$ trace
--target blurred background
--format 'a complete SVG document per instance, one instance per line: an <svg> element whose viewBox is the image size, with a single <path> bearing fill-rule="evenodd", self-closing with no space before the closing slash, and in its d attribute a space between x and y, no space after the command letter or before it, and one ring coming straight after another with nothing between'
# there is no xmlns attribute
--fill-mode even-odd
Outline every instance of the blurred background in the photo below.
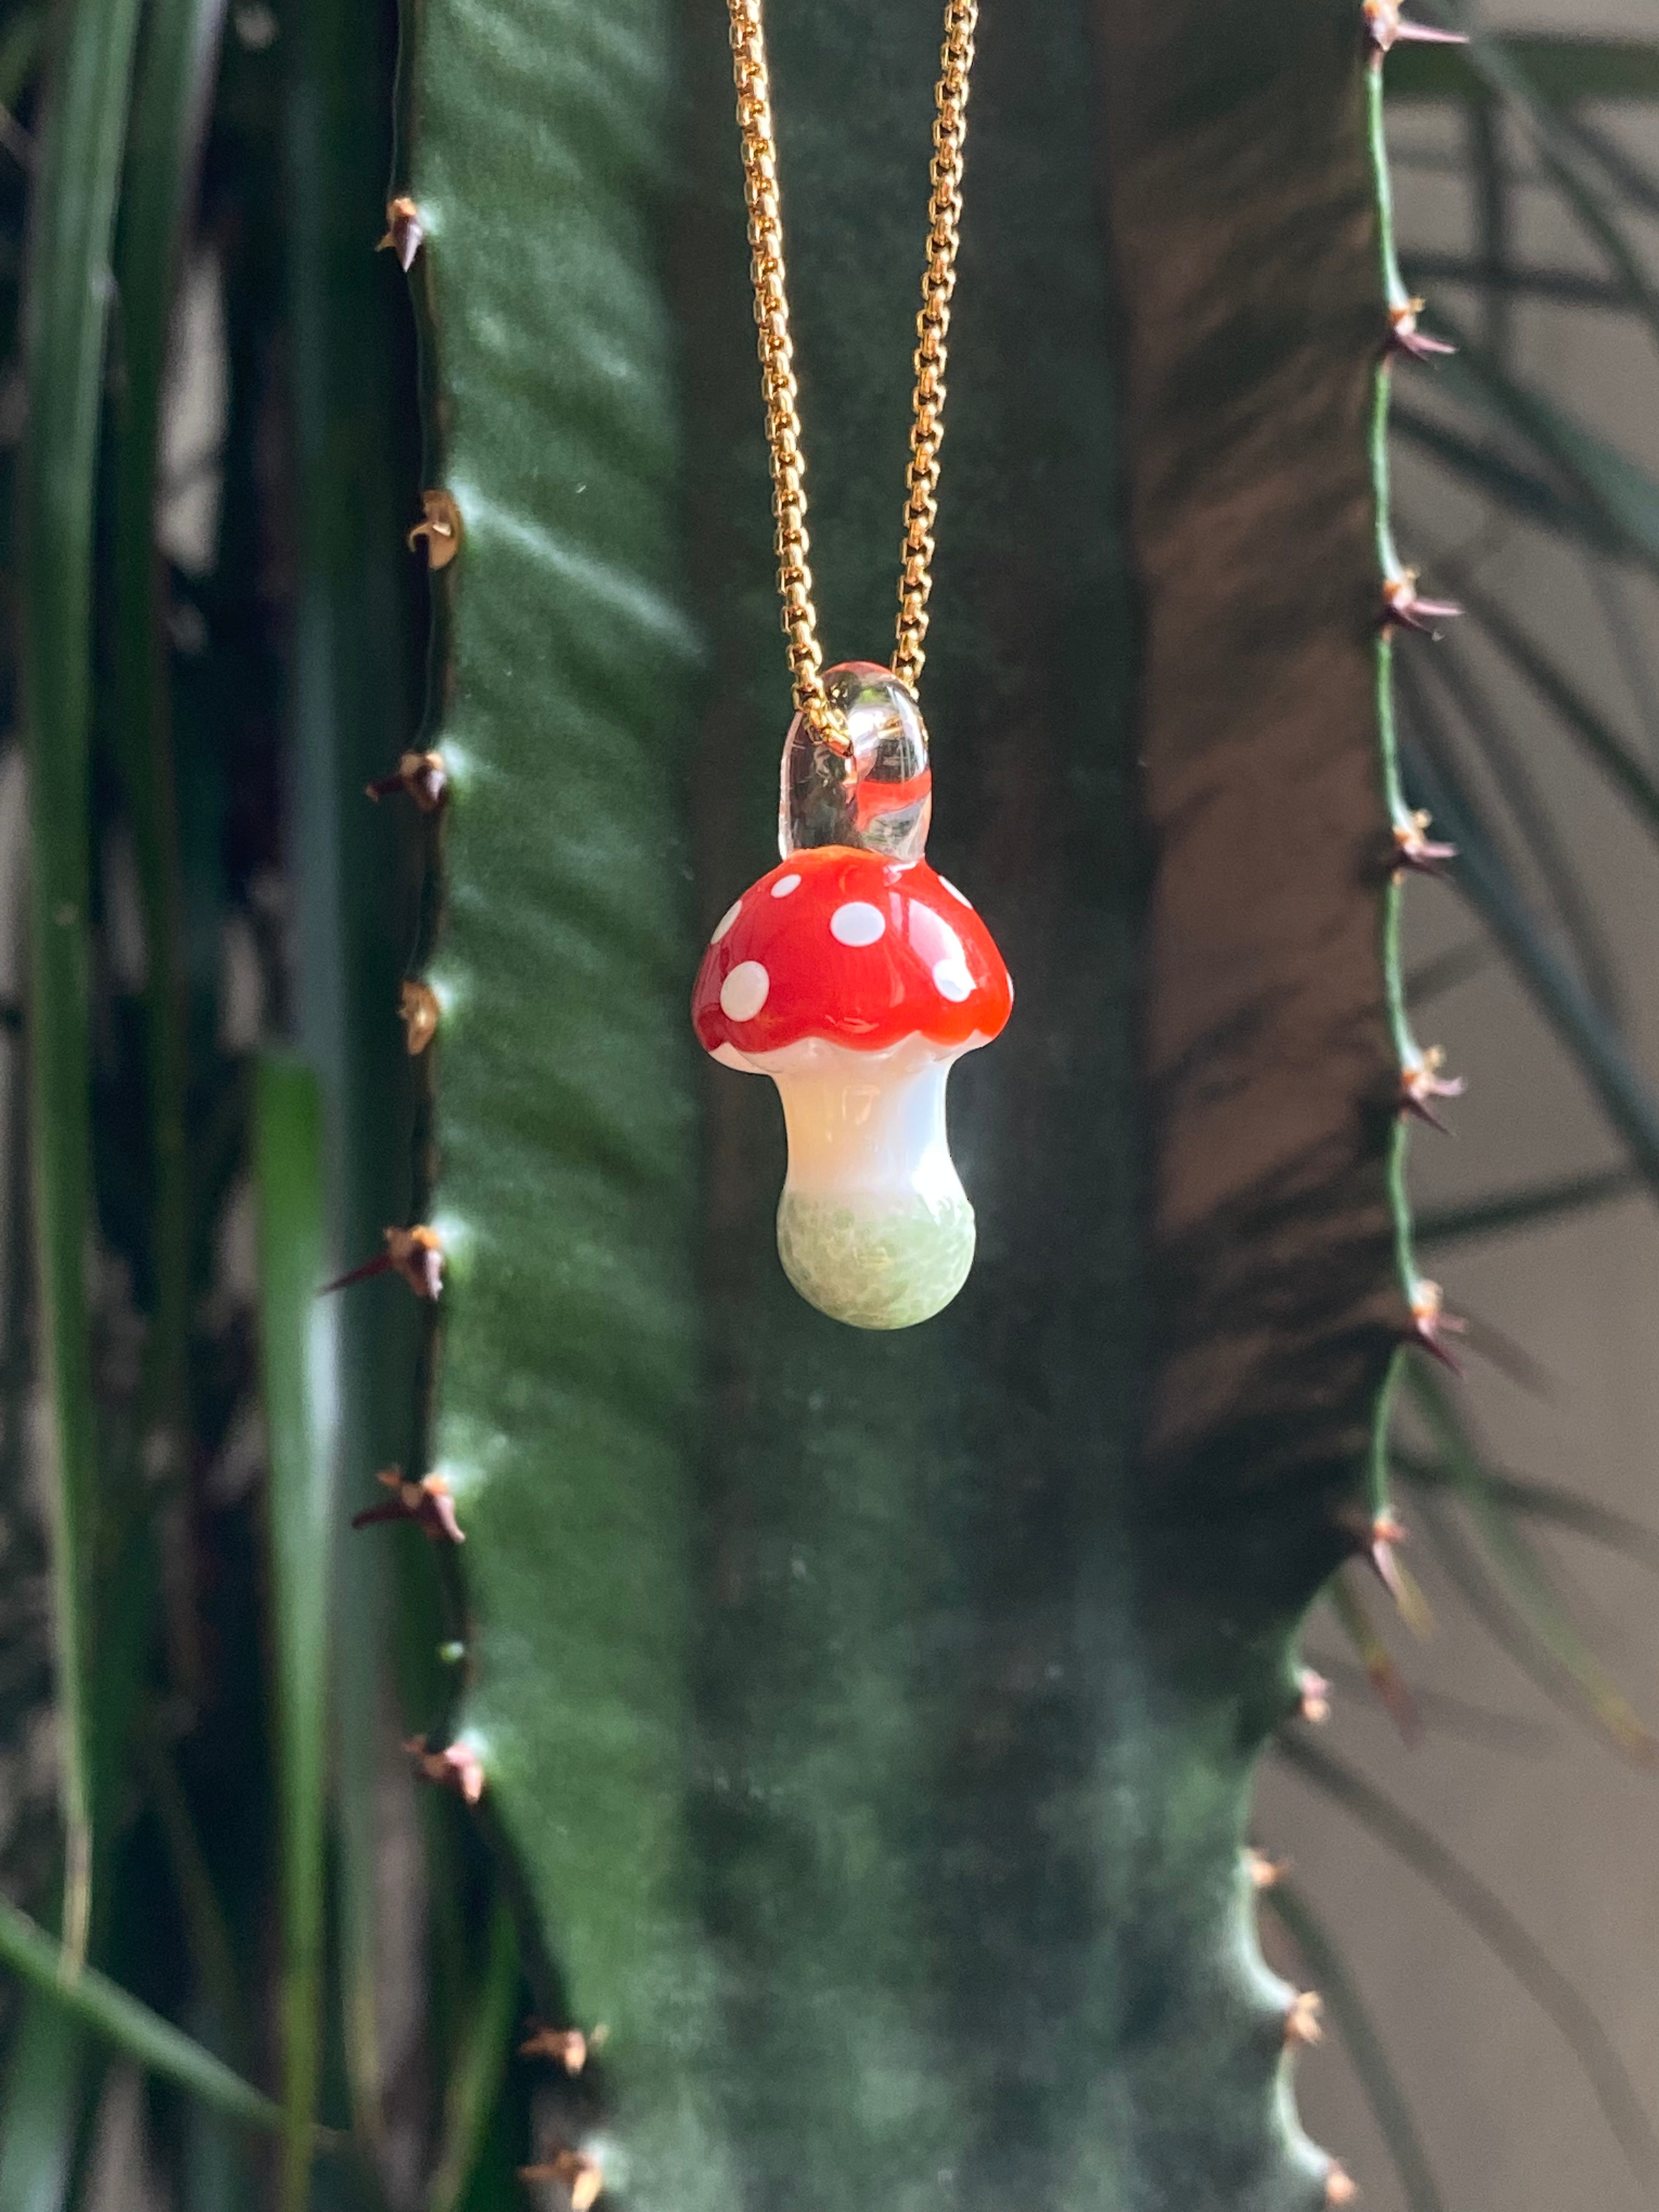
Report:
<svg viewBox="0 0 1659 2212"><path fill-rule="evenodd" d="M1659 1522L1659 1224L1650 1193L1618 1176L1627 1156L1538 1000L1454 888L1415 880L1407 902L1409 966L1419 980L1419 1038L1441 1042L1468 1094L1445 1109L1452 1139L1420 1131L1412 1147L1412 1192L1425 1219L1583 1176L1598 1196L1549 1220L1425 1244L1420 1262L1480 1328L1468 1347L1466 1400L1494 1468L1566 1489L1650 1524ZM1626 1753L1516 1627L1500 1581L1473 1572L1468 1544L1439 1547L1413 1499L1409 1560L1435 1615L1431 1642L1387 1625L1402 1671L1421 1687L1421 1735L1408 1746L1383 1706L1342 1670L1353 1654L1328 1626L1316 1626L1310 1649L1338 1682L1328 1741L1495 1893L1601 2021L1650 2112L1659 2112L1659 1782L1644 1750ZM1280 1767L1267 1772L1257 1823L1262 1847L1288 1857L1346 1954L1399 2072L1448 2205L1467 2212L1647 2205L1564 2031L1453 1905L1367 1826ZM1607 303L1608 265L1514 113L1394 97L1389 127L1407 278L1524 382L1659 473L1659 359L1650 324ZM1598 994L1650 1083L1659 1073L1659 869L1651 836L1508 657L1470 619L1414 666L1441 734L1497 821L1523 777L1557 848L1547 863L1510 818L1509 852L1540 915L1571 891ZM1640 568L1528 520L1410 434L1395 434L1401 550L1453 599L1468 580L1514 615L1647 762L1659 766L1659 590ZM1659 1717L1659 1547L1592 1539L1534 1518L1525 1528L1580 1629L1645 1723ZM1406 2206L1365 2099L1335 2041L1304 2067L1298 2095L1316 2139L1340 2145L1373 2208ZM1646 0L1506 0L1483 18L1516 33L1652 40L1659 23ZM1659 179L1659 85L1632 67L1629 98L1587 102L1576 112ZM1398 380L1401 416L1469 428L1433 370ZM1659 197L1623 204L1620 222L1654 268ZM1460 697L1438 679L1443 663L1464 679ZM1421 733L1408 688L1401 720ZM1497 744L1472 736L1468 708Z"/></svg>
<svg viewBox="0 0 1659 2212"><path fill-rule="evenodd" d="M1508 3L1486 20L1544 41L1647 41L1622 58L1518 50L1579 136L1561 138L1484 76L1403 65L1389 113L1406 274L1468 345L1460 368L1401 368L1396 458L1401 551L1473 613L1437 649L1407 641L1402 711L1424 795L1449 788L1525 910L1520 924L1455 882L1412 884L1408 942L1419 1037L1441 1042L1468 1091L1412 1150L1426 1266L1470 1323L1463 1412L1484 1472L1410 1485L1407 1561L1434 1622L1421 1641L1362 1577L1346 1620L1322 1612L1309 1649L1334 1686L1321 1771L1274 1760L1261 1792L1257 1842L1292 1869L1307 1978L1329 1994L1327 2044L1301 2069L1308 2130L1342 2154L1374 2212L1632 2212L1651 2199L1619 2145L1630 2094L1659 2116L1659 1774L1644 1726L1659 1715L1659 1238L1653 1203L1607 1109L1607 1054L1659 1085L1659 860L1653 820L1607 771L1605 733L1659 780L1659 24L1650 0ZM301 875L323 863L280 831L305 817L283 735L315 658L291 557L299 532L346 526L315 507L307 425L319 375L363 395L386 364L412 392L412 340L392 257L376 264L359 361L291 357L281 304L320 300L337 235L278 210L340 119L301 101L283 115L289 33L283 14L245 0L234 7L166 354L159 519L185 841L184 929L199 1079L189 1114L200 1192L190 1370L201 1464L141 1469L167 1534L157 1562L177 1682L258 1669L253 1510L266 1461L254 1379L255 1261L246 1132L249 1053L287 1014ZM56 1851L54 1739L23 1188L21 920L25 841L17 744L0 737L0 1887L38 1895ZM428 1909L421 1845L464 1860L471 1846L444 1805L416 1807L385 1682L369 1684L363 1755L376 1780L372 1984L387 2120L381 2171L390 2202L412 2203L447 2027L422 2017L427 1954L477 1953L481 1906L462 1899L448 1927ZM185 1952L212 1972L214 1947L270 1940L211 1863L258 1826L235 1697L143 1719L151 1798L124 1847L174 1905L127 1936L125 1976L162 2002ZM98 1258L99 1388L115 1426L143 1388L140 1325L154 1255L122 1240L120 1192L145 1172L121 1145L137 1126L132 1034L145 984L137 866L111 796L98 866L102 1195L115 1231ZM0 10L0 447L8 534L24 413L16 323L40 9ZM167 2202L152 2172L161 2118L118 2063L81 2079L85 2107L67 2148L100 2208ZM390 646L343 775L390 765L419 696L425 581L416 562L359 575ZM391 10L364 10L356 70L357 137L339 153L349 251L377 211L389 149L372 121L393 50ZM380 448L352 462L392 511L418 477L412 402L362 416ZM1334 1993L1348 1978L1387 2056L1439 2195L1397 2179L1401 2125L1362 2024ZM413 1560L416 1589L372 1595L407 1622L432 1617L426 1562ZM234 2055L238 2029L207 2002L191 2032ZM0 727L15 710L9 564ZM1405 1457L1428 1451L1425 1406L1403 1407ZM394 975L407 910L383 919L382 966ZM394 1296L362 1324L393 1338L406 1323ZM395 1032L380 1039L386 1081L403 1065ZM1386 1798L1341 1801L1341 1772ZM1269 1924L1273 1956L1291 1968L1291 1938Z"/></svg>

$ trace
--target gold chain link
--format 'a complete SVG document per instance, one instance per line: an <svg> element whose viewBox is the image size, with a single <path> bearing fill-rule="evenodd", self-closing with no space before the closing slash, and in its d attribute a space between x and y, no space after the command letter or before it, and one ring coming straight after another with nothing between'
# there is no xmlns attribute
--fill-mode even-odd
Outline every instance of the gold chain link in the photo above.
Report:
<svg viewBox="0 0 1659 2212"><path fill-rule="evenodd" d="M779 593L795 703L822 741L845 753L848 740L836 726L824 692L810 567L805 467L787 306L777 161L761 0L729 0L738 120L741 141L757 325L773 487ZM915 375L893 672L914 692L924 666L945 389L948 332L958 245L967 104L978 0L946 0L930 176L929 228L914 362Z"/></svg>
<svg viewBox="0 0 1659 2212"><path fill-rule="evenodd" d="M967 101L978 0L946 0L939 79L936 87L929 229L914 360L915 389L893 672L914 693L924 666L945 404L947 342L959 239Z"/></svg>

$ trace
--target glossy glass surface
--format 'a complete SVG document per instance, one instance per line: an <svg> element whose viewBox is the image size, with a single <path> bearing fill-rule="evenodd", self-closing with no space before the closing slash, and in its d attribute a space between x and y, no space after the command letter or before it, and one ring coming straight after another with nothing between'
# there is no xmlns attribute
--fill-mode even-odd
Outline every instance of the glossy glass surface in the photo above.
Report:
<svg viewBox="0 0 1659 2212"><path fill-rule="evenodd" d="M1005 963L984 921L963 894L922 861L899 862L840 846L793 854L742 895L717 922L702 963L691 1000L694 1027L707 1051L729 1044L752 1058L811 1036L877 1051L917 1035L957 1048L997 1036L1010 1016L1012 989Z"/></svg>
<svg viewBox="0 0 1659 2212"><path fill-rule="evenodd" d="M931 780L927 731L913 694L887 669L868 663L848 663L830 669L824 677L825 690L853 744L850 759L819 742L802 715L796 715L785 740L781 772L779 844L781 854L831 845L857 848L904 861L923 857L931 817Z"/></svg>

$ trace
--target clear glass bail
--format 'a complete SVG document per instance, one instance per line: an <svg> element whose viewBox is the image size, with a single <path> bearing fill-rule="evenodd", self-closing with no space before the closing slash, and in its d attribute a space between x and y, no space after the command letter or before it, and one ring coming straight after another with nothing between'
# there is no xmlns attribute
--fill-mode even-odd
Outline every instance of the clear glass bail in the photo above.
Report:
<svg viewBox="0 0 1659 2212"><path fill-rule="evenodd" d="M931 815L931 775L927 732L914 696L890 670L872 663L838 664L824 673L824 693L852 742L851 757L840 755L817 739L803 714L796 714L787 736L781 761L779 841L781 854L832 845L860 848L901 861L923 858Z"/></svg>

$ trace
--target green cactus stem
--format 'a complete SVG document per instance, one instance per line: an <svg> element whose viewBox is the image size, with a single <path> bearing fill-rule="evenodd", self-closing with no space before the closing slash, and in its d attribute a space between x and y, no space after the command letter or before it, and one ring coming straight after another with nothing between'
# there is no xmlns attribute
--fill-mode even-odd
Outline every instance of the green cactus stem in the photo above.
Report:
<svg viewBox="0 0 1659 2212"><path fill-rule="evenodd" d="M1437 1075L1438 1054L1423 1052L1413 1033L1407 1006L1401 934L1404 881L1410 862L1452 858L1452 848L1428 844L1426 823L1412 812L1401 781L1394 700L1394 656L1397 634L1417 624L1389 619L1400 604L1390 592L1402 577L1414 597L1414 574L1403 567L1393 538L1389 442L1389 409L1396 362L1450 350L1419 331L1420 303L1407 292L1398 263L1384 111L1385 68L1389 50L1368 14L1368 46L1364 73L1365 141L1375 210L1375 251L1387 319L1385 342L1378 348L1372 372L1368 427L1376 559L1383 594L1374 642L1375 707L1387 804L1397 853L1408 860L1391 875L1383 898L1383 962L1390 1026L1401 1073L1403 1112L1394 1123L1389 1150L1389 1176L1399 1282L1415 1313L1430 1291L1437 1319L1438 1291L1421 1285L1415 1261L1406 1177L1408 1115L1434 1120L1433 1096L1455 1094L1455 1086ZM1379 1523L1390 1513L1385 1443L1394 1373L1391 1368L1374 1431L1371 1486L1373 1514Z"/></svg>
<svg viewBox="0 0 1659 2212"><path fill-rule="evenodd" d="M544 2020L609 2036L580 2077L551 2066L541 2168L640 2212L1021 2207L1067 2212L1310 2212L1347 2185L1296 2124L1286 2075L1295 1995L1262 1965L1243 1838L1255 1759L1300 1704L1298 1622L1380 1504L1372 1437L1416 1284L1403 1225L1395 777L1378 603L1382 343L1361 15L1326 0L1147 0L988 13L981 28L926 710L935 739L934 856L995 928L1021 992L1006 1037L957 1072L951 1136L978 1210L979 1262L948 1312L899 1337L840 1329L793 1295L771 1249L783 1148L770 1088L695 1061L685 1017L696 940L769 862L778 749L787 718L723 15L645 0L427 0L407 16L398 203L424 348L428 490L446 492L430 721L409 744L441 757L447 803L426 818L442 899L416 972L435 997L433 1225L443 1244L428 1456L459 1516L471 1629L448 1757L514 1852L540 1927ZM888 634L938 25L931 0L774 0L769 20L823 624L832 659L879 652Z"/></svg>

